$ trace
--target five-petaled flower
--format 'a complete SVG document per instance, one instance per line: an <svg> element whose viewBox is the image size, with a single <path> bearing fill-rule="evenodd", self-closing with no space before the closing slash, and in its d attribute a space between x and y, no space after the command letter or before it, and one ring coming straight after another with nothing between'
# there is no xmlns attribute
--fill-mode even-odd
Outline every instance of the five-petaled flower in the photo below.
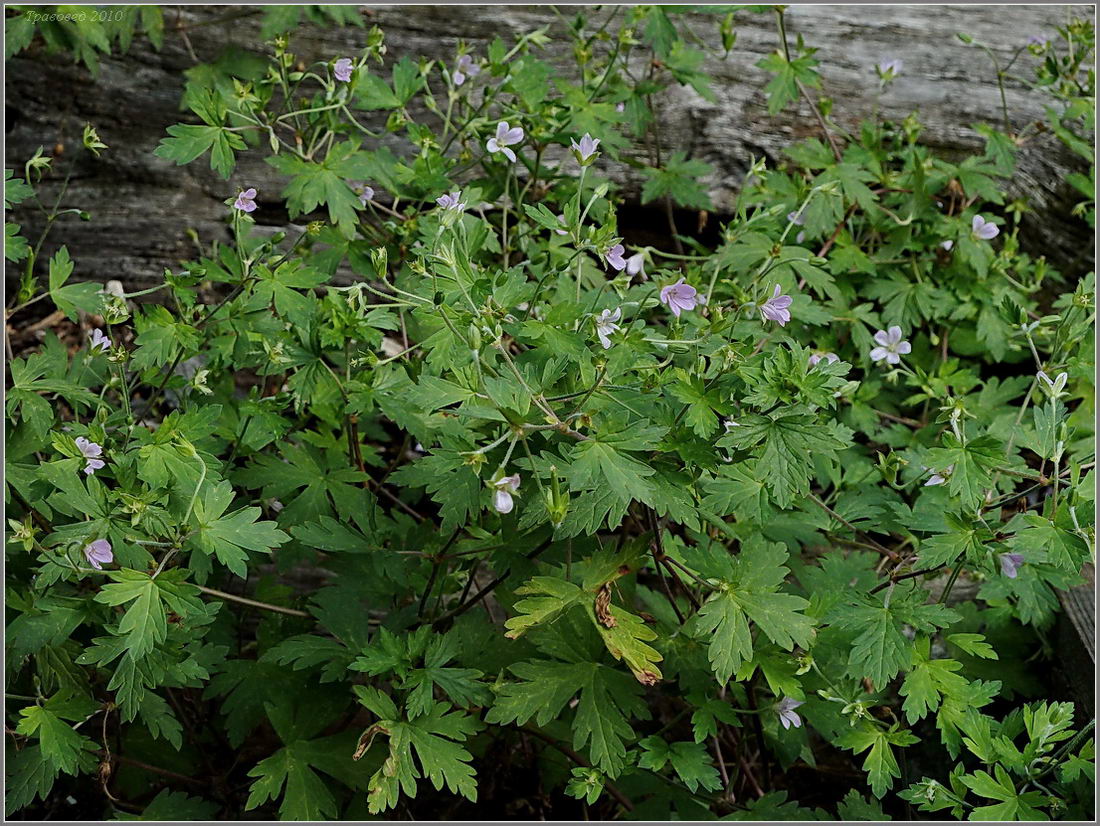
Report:
<svg viewBox="0 0 1100 826"><path fill-rule="evenodd" d="M375 192L373 188L362 182L348 180L347 184L357 195L362 205L365 206L369 201L373 200Z"/></svg>
<svg viewBox="0 0 1100 826"><path fill-rule="evenodd" d="M628 265L624 257L625 249L622 244L616 244L607 250L604 256L609 265L618 271L622 271Z"/></svg>
<svg viewBox="0 0 1100 826"><path fill-rule="evenodd" d="M758 306L763 319L777 322L781 327L791 320L791 315L789 308L792 302L792 297L785 295L781 295L781 286L776 284L772 296Z"/></svg>
<svg viewBox="0 0 1100 826"><path fill-rule="evenodd" d="M460 86L469 78L475 77L480 73L481 69L473 60L472 55L464 54L458 57L456 63L454 71L452 73L452 77L455 87Z"/></svg>
<svg viewBox="0 0 1100 826"><path fill-rule="evenodd" d="M879 345L871 350L870 357L876 363L885 360L888 364L893 365L900 363L902 355L911 353L911 346L909 342L904 340L901 328L895 325L886 330L880 330L874 334L874 341Z"/></svg>
<svg viewBox="0 0 1100 826"><path fill-rule="evenodd" d="M785 730L793 726L797 728L801 727L802 721L800 717L794 710L805 703L789 697L784 697L781 701L775 704L773 708L778 717L780 722Z"/></svg>
<svg viewBox="0 0 1100 826"><path fill-rule="evenodd" d="M644 281L645 277L644 267L645 257L644 252L638 252L626 259L625 264L626 272L632 277L640 274Z"/></svg>
<svg viewBox="0 0 1100 826"><path fill-rule="evenodd" d="M594 158L601 139L593 139L589 133L585 133L578 144L576 140L571 140L571 148L578 161L583 166L587 166Z"/></svg>
<svg viewBox="0 0 1100 826"><path fill-rule="evenodd" d="M353 61L348 58L340 58L334 63L333 73L337 80L344 82L350 82L351 76L353 69Z"/></svg>
<svg viewBox="0 0 1100 826"><path fill-rule="evenodd" d="M502 152L513 164L517 159L515 153L507 147L520 143L524 138L524 130L520 126L510 128L507 121L501 121L497 126L495 135L487 141L486 148L491 153Z"/></svg>
<svg viewBox="0 0 1100 826"><path fill-rule="evenodd" d="M983 240L990 240L996 237L999 233L999 228L991 222L987 221L980 215L975 215L972 220L972 233L974 237Z"/></svg>
<svg viewBox="0 0 1100 826"><path fill-rule="evenodd" d="M97 328L93 332L89 346L92 351L98 350L102 352L106 352L110 350L112 343L109 337L105 335L102 329Z"/></svg>
<svg viewBox="0 0 1100 826"><path fill-rule="evenodd" d="M1019 553L1001 553L999 558L1002 574L1009 578L1016 578L1020 567L1025 561L1024 555Z"/></svg>
<svg viewBox="0 0 1100 826"><path fill-rule="evenodd" d="M453 210L460 211L466 209L466 203L461 200L461 191L455 191L444 195L436 199L436 203L441 207L448 210Z"/></svg>
<svg viewBox="0 0 1100 826"><path fill-rule="evenodd" d="M683 277L676 283L663 287L660 292L660 302L667 305L677 319L682 312L694 310L697 304L703 303L695 288L685 283Z"/></svg>
<svg viewBox="0 0 1100 826"><path fill-rule="evenodd" d="M944 240L940 245L941 248L946 251L952 251L954 244L953 240Z"/></svg>
<svg viewBox="0 0 1100 826"><path fill-rule="evenodd" d="M839 358L835 353L829 352L823 353L815 353L811 354L808 360L810 368L814 367L823 360L828 364L835 363L841 360Z"/></svg>
<svg viewBox="0 0 1100 826"><path fill-rule="evenodd" d="M249 188L239 193L233 207L239 210L249 213L253 212L257 207L255 200L258 191L254 188Z"/></svg>
<svg viewBox="0 0 1100 826"><path fill-rule="evenodd" d="M112 547L109 541L105 539L97 539L85 546L83 552L90 565L97 570L102 570L103 564L110 564L113 560L113 556Z"/></svg>
<svg viewBox="0 0 1100 826"><path fill-rule="evenodd" d="M953 473L955 465L950 465L940 472L936 472L925 482L924 486L936 486L945 484Z"/></svg>
<svg viewBox="0 0 1100 826"><path fill-rule="evenodd" d="M512 511L514 505L512 494L519 490L520 478L518 474L499 479L491 484L494 488L493 501L493 506L496 511L502 514L506 514Z"/></svg>
<svg viewBox="0 0 1100 826"><path fill-rule="evenodd" d="M802 210L792 211L787 214L787 220L791 223L797 226L804 226L805 222L805 218Z"/></svg>
<svg viewBox="0 0 1100 826"><path fill-rule="evenodd" d="M102 446L89 440L84 437L77 437L75 440L76 445L82 455L86 460L86 464L84 470L85 474L91 475L97 470L105 467L105 461L99 458L102 454L103 450Z"/></svg>
<svg viewBox="0 0 1100 826"><path fill-rule="evenodd" d="M609 337L620 328L617 322L621 320L622 315L621 308L616 308L615 310L605 309L595 318L596 331L599 339L604 349L608 349L613 345Z"/></svg>

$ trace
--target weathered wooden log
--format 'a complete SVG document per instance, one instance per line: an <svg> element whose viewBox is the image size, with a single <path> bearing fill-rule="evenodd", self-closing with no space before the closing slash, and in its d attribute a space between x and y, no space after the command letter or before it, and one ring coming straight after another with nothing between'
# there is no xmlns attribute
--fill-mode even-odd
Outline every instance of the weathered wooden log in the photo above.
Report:
<svg viewBox="0 0 1100 826"><path fill-rule="evenodd" d="M65 242L77 263L77 276L97 280L118 279L131 290L157 284L163 271L196 252L186 230L193 229L204 242L227 238L223 200L245 183L261 190L261 208L254 217L273 230L289 224L278 197L284 183L256 152L244 155L231 181L222 181L200 162L180 168L151 154L169 125L191 117L178 109L186 70L233 47L263 51L259 15L212 23L242 9L222 6L166 7L166 39L159 53L140 37L128 54L104 59L98 78L64 55L48 55L38 43L7 62L7 165L18 169L39 145L49 153L59 144L70 157L86 121L94 124L110 149L98 160L77 161L64 204L90 210L93 220L62 219L45 247L47 253ZM897 121L916 110L925 124L923 140L948 156L977 150L983 141L972 124L1001 121L1000 100L990 59L956 39L956 32L969 32L1003 58L1011 57L1031 32L1050 33L1071 14L1089 14L1084 7L1048 6L837 6L795 6L788 10L788 37L802 36L819 51L825 93L836 102L832 113L839 124L851 129L876 106L883 116ZM738 12L738 40L731 54L722 60L715 16L677 15L708 45L711 56L703 68L713 76L717 101L711 104L688 87L676 87L659 101L661 145L713 163L717 172L707 183L719 214L727 211L753 156L776 159L793 140L819 132L815 120L802 103L776 118L768 117L763 90L769 75L755 64L778 44L773 15ZM533 6L393 6L362 9L363 16L386 31L390 60L406 54L452 60L456 44L463 39L482 55L493 37L508 39L548 24L552 34L564 25L549 8ZM1076 276L1090 265L1079 261L1082 249L1092 249L1091 234L1084 222L1068 215L1075 196L1063 182L1065 172L1081 165L1051 134L1041 134L1023 148L1011 193L1026 196L1036 211L1025 220L1025 244ZM293 34L292 48L306 62L356 52L364 42L363 29L299 26ZM1005 90L1013 129L1044 117L1045 95L1010 79ZM905 64L900 78L881 96L872 68L882 58L900 58ZM621 165L611 172L622 183L627 203L639 200L639 177ZM572 62L565 39L556 36L546 50L546 59L565 68ZM32 241L43 224L40 216L25 207L15 212ZM581 7L562 12L587 14L593 28L614 11L608 7ZM65 169L61 162L45 189L51 198Z"/></svg>

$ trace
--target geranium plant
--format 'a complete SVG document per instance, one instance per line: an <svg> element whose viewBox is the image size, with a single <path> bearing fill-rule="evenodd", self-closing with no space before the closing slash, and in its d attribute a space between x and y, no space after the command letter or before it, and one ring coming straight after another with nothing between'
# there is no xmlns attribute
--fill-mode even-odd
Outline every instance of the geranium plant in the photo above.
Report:
<svg viewBox="0 0 1100 826"><path fill-rule="evenodd" d="M7 313L13 329L51 303L85 332L13 354L7 392L8 813L36 811L37 801L77 786L95 817L315 819L509 817L732 819L1087 818L1092 806L1092 711L1053 699L1034 675L1058 607L1055 591L1077 585L1094 552L1094 274L1058 271L1020 246L1025 210L1002 195L1024 136L983 125L984 152L948 161L922 142L918 117L842 130L821 100L813 50L789 39L777 6L777 50L764 61L773 113L803 96L817 117L779 163L755 161L713 248L682 234L643 248L617 217L622 195L611 174L654 129L654 100L686 85L710 95L702 52L678 33L676 7L611 8L597 37L579 15L552 36L571 38L576 64L566 73L540 56L547 29L441 61L388 56L383 31L363 30L361 51L299 66L288 23L269 32L267 70L247 81L220 63L187 83L185 122L170 127L155 154L177 164L207 164L221 176L231 243L211 241L142 296L81 281L65 247L47 257L9 221L7 256L22 276ZM1076 21L1018 56L1038 68L1036 95L1054 87L1050 117L1067 141L1090 142L1092 24ZM644 200L662 207L715 210L701 181L712 167L675 149L641 164ZM7 201L34 201L41 176L60 172L41 154L7 175ZM240 154L263 155L285 183L273 192L237 172ZM882 94L914 67L887 57L865 73ZM261 232L256 219L284 204L296 231ZM727 51L735 47L732 11L716 17ZM88 129L87 151L112 151ZM43 210L53 227L66 201Z"/></svg>

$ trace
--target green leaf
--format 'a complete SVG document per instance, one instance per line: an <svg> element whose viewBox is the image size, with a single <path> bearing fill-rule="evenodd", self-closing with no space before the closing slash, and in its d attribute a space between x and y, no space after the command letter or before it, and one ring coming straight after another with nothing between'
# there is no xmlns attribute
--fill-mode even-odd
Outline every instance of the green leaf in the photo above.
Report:
<svg viewBox="0 0 1100 826"><path fill-rule="evenodd" d="M242 138L236 133L225 127L213 125L189 125L178 124L167 127L167 131L170 137L164 138L154 151L154 155L175 162L177 166L192 162L207 151L211 153L210 167L224 179L229 178L235 166L234 150L243 150L247 148Z"/></svg>
<svg viewBox="0 0 1100 826"><path fill-rule="evenodd" d="M869 722L863 722L841 734L835 743L840 747L852 750L855 755L868 751L862 767L867 773L874 796L881 799L893 784L893 779L901 777L900 770L891 745L905 746L917 742L918 738L906 731L886 731Z"/></svg>
<svg viewBox="0 0 1100 826"><path fill-rule="evenodd" d="M252 810L267 801L276 799L282 792L283 796L279 809L281 819L312 821L334 819L338 811L335 799L325 782L297 752L297 743L285 747L259 763L248 772L248 776L257 778L251 787L245 810Z"/></svg>
<svg viewBox="0 0 1100 826"><path fill-rule="evenodd" d="M559 716L567 703L580 692L572 728L574 749L588 748L592 764L615 778L626 765L627 752L625 742L635 736L628 719L646 712L638 698L641 688L638 682L624 673L595 663L564 663L538 660L515 664L510 670L524 682L506 684L498 691L496 702L485 718L490 723L515 723L522 725L534 717L538 725L545 725Z"/></svg>
<svg viewBox="0 0 1100 826"><path fill-rule="evenodd" d="M161 590L149 574L126 569L109 573L116 582L105 584L95 597L95 601L115 606L132 602L119 624L118 635L125 637L125 645L134 659L144 657L158 644L164 642L167 632L166 613L161 598Z"/></svg>
<svg viewBox="0 0 1100 826"><path fill-rule="evenodd" d="M674 203L683 208L708 210L713 209L713 204L705 188L700 184L698 179L713 173L714 167L707 162L695 160L687 160L684 151L674 152L661 168L646 167L642 171L648 179L643 186L642 195L642 203L649 203L665 196L670 197Z"/></svg>
<svg viewBox="0 0 1100 826"><path fill-rule="evenodd" d="M813 465L807 458L814 454L828 455L849 446L830 428L819 423L817 416L795 407L764 415L750 414L741 418L737 426L719 441L717 445L747 448L762 444L757 450L759 466L769 468L765 478L774 500L779 507L785 508L797 497L805 496L808 492Z"/></svg>
<svg viewBox="0 0 1100 826"><path fill-rule="evenodd" d="M230 571L243 578L247 573L248 551L267 553L290 539L289 535L278 529L275 522L257 520L262 510L257 507L247 507L225 514L234 497L233 487L229 482L223 481L215 485L206 487L203 494L196 499L193 516L196 532L189 540L189 544L208 555L216 556Z"/></svg>
<svg viewBox="0 0 1100 826"><path fill-rule="evenodd" d="M52 711L43 706L33 705L20 710L20 719L15 729L20 733L27 735L37 735L42 756L54 769L70 774L75 774L80 762L80 756L87 738L73 729L71 725L63 720Z"/></svg>
<svg viewBox="0 0 1100 826"><path fill-rule="evenodd" d="M808 646L814 634L813 621L803 613L809 603L801 597L777 592L789 571L785 566L788 554L782 545L754 537L743 546L741 551L731 562L731 574L719 580L717 588L700 609L690 625L694 633L710 635L708 657L719 683L725 684L754 653L750 620L773 642L786 650L792 650L795 645Z"/></svg>
<svg viewBox="0 0 1100 826"><path fill-rule="evenodd" d="M74 269L66 247L62 246L50 260L49 273L49 289L50 295L56 306L75 322L78 318L78 309L88 312L97 312L102 310L101 285L93 282L85 282L74 284L65 284Z"/></svg>

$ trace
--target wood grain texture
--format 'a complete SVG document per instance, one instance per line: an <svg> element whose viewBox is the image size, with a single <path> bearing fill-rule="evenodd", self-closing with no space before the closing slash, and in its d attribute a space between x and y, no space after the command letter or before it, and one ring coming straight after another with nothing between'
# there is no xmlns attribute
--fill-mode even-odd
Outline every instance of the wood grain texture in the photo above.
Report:
<svg viewBox="0 0 1100 826"><path fill-rule="evenodd" d="M36 44L7 63L7 164L19 169L37 146L76 145L85 122L94 123L110 149L100 160L79 160L64 204L90 210L93 221L63 220L45 247L48 252L66 242L83 279L119 279L130 289L156 284L163 270L195 252L186 230L193 229L204 242L228 238L222 201L246 183L259 188L261 209L253 216L274 231L289 224L278 198L284 180L254 152L243 156L231 181L224 182L207 168L205 159L181 168L152 155L167 126L193 117L178 110L185 72L198 60L212 61L230 47L262 50L258 16L211 25L233 7L166 7L166 43L159 54L141 37L128 54L105 59L97 79L62 55L48 55ZM877 108L886 117L899 120L916 110L925 124L924 141L950 157L977 149L983 143L971 124L1000 119L999 98L988 58L957 40L955 32L969 32L1007 59L1031 32L1051 32L1070 13L1067 6L795 6L788 11L789 37L801 34L819 51L825 93L835 101L834 118L848 129ZM659 101L662 145L713 163L717 171L706 184L720 213L728 209L753 156L774 159L794 140L818 131L804 105L771 119L762 90L769 76L754 64L778 46L772 15L738 14L738 40L730 57L707 59L718 101L710 103L688 87L675 87ZM556 31L563 25L546 6L389 6L363 10L364 17L387 32L388 61L406 55L451 59L461 39L481 54L497 35L507 40L546 24ZM1087 225L1067 215L1074 198L1062 181L1064 171L1080 166L1048 133L1025 146L1011 193L1026 195L1037 212L1026 223L1026 243L1067 268L1092 246ZM306 62L352 53L363 45L364 29L301 26L293 33L293 50ZM1014 129L1043 116L1045 97L1010 80L1007 95ZM714 54L720 52L716 18L696 14L679 16ZM903 75L880 97L871 66L886 57L904 60ZM611 172L623 185L626 202L637 201L640 189L638 176L620 165ZM552 40L545 58L563 66L571 62L562 38ZM33 240L41 225L40 218L25 208L15 213ZM599 25L611 10L580 6L563 12L589 14L589 25ZM48 198L57 190L55 180L44 186ZM188 46L176 25L186 26ZM399 148L401 140L389 135L386 140Z"/></svg>

